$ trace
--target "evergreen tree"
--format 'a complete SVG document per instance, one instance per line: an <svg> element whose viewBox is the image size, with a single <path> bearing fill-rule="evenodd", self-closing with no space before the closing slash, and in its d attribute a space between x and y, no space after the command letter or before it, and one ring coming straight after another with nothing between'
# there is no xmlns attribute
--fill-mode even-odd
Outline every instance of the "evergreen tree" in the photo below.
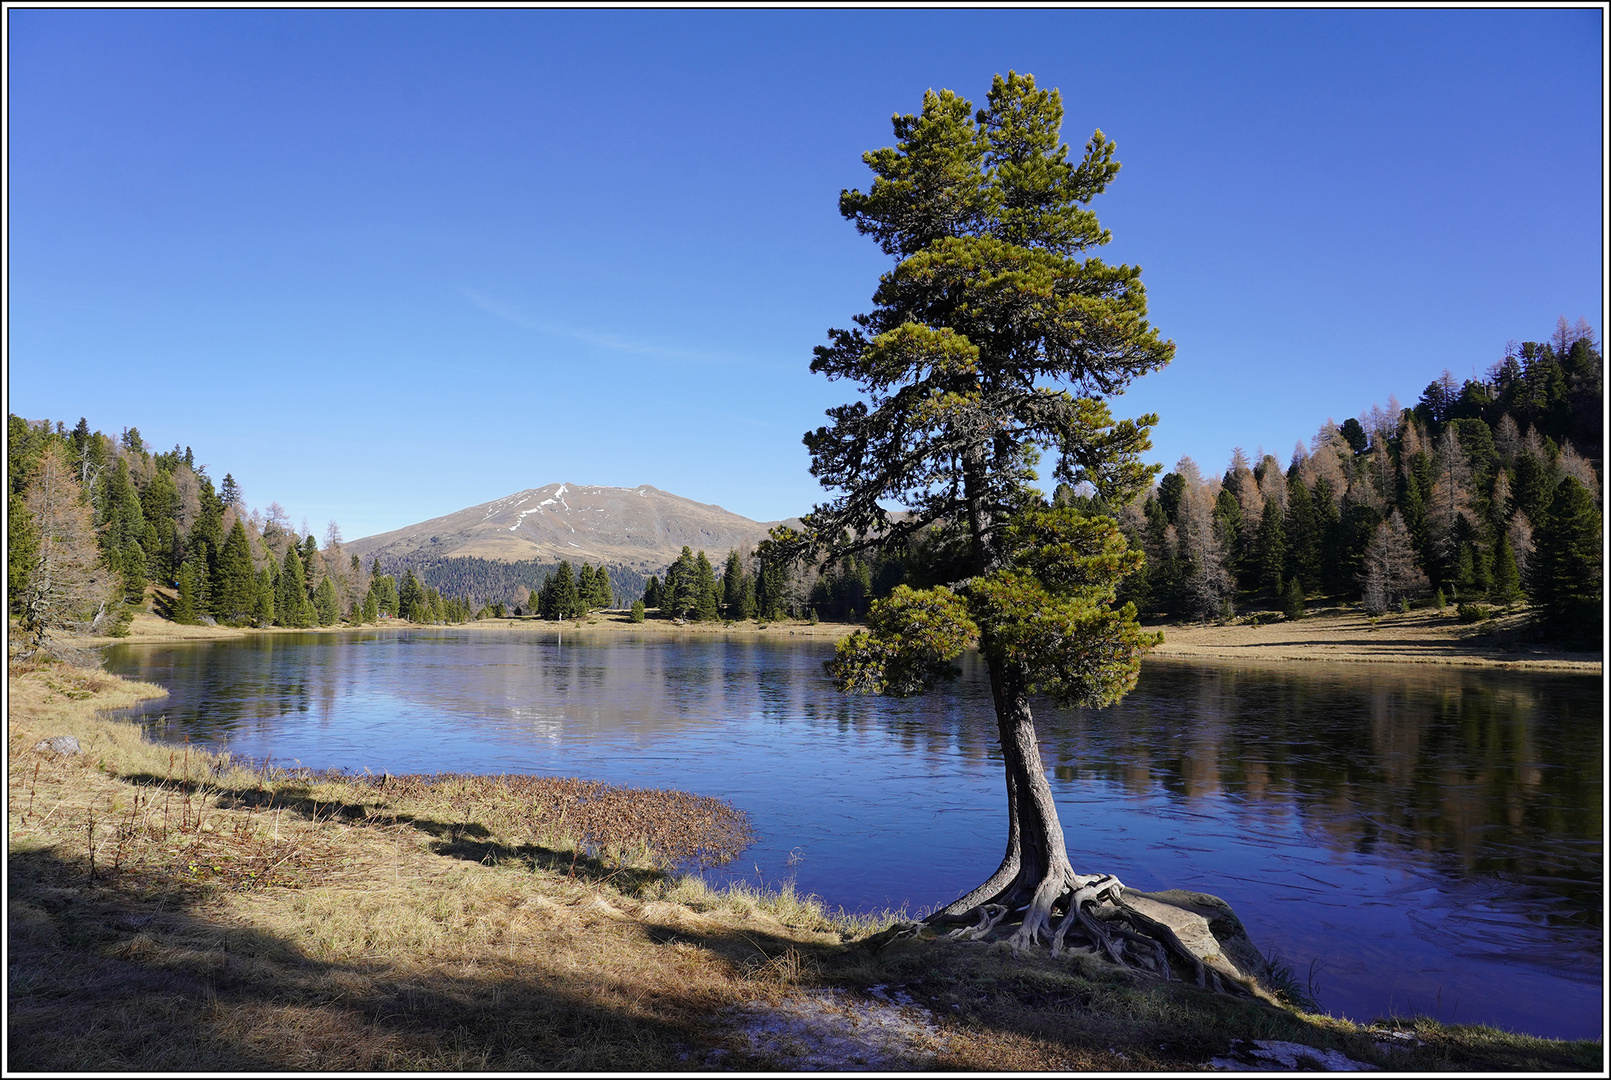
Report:
<svg viewBox="0 0 1611 1080"><path fill-rule="evenodd" d="M238 517L232 526L219 555L216 574L209 590L213 613L220 621L233 622L252 615L256 606L256 584L250 548L242 522Z"/></svg>
<svg viewBox="0 0 1611 1080"><path fill-rule="evenodd" d="M700 601L700 594L695 583L696 561L690 546L684 545L678 558L668 569L661 591L661 610L672 618L686 618L696 610Z"/></svg>
<svg viewBox="0 0 1611 1080"><path fill-rule="evenodd" d="M381 615L391 618L399 617L399 599L396 581L392 575L381 574L373 576L371 585L376 597L378 610L377 618Z"/></svg>
<svg viewBox="0 0 1611 1080"><path fill-rule="evenodd" d="M178 504L178 492L170 472L158 470L140 497L145 525L143 546L147 552L149 570L153 579L165 584L174 580L178 570L179 542L174 519Z"/></svg>
<svg viewBox="0 0 1611 1080"><path fill-rule="evenodd" d="M745 621L755 618L757 606L755 577L747 573L743 575L737 609L729 611L729 617L739 621Z"/></svg>
<svg viewBox="0 0 1611 1080"><path fill-rule="evenodd" d="M8 592L11 611L20 615L25 588L39 552L40 536L33 515L28 510L21 490L9 493L7 526Z"/></svg>
<svg viewBox="0 0 1611 1080"><path fill-rule="evenodd" d="M1259 532L1259 585L1270 592L1271 596L1280 596L1281 583L1286 564L1285 521L1280 504L1274 498L1265 501Z"/></svg>
<svg viewBox="0 0 1611 1080"><path fill-rule="evenodd" d="M1114 589L1140 562L1111 519L1048 504L1027 486L1037 445L1057 450L1056 481L1091 484L1112 504L1123 504L1150 483L1152 471L1140 461L1154 417L1114 424L1103 397L1167 362L1174 350L1147 323L1139 270L1105 265L1087 251L1109 239L1086 204L1117 172L1112 145L1098 131L1077 165L1060 142L1061 99L1012 72L996 81L981 113L950 92L926 94L921 115L895 117L896 146L865 155L877 178L869 192L844 191L840 211L898 261L874 295L875 310L816 350L813 371L857 384L858 400L828 411L831 423L805 436L814 474L827 489L844 493L807 514L803 540L780 528L771 539L782 555L812 548L835 560L872 546L898 544L930 525L948 524L967 540L961 572L930 589L897 588L869 612L869 628L841 641L830 669L841 688L908 695L928 687L974 637L989 674L1006 770L1009 849L986 883L935 912L928 921L994 921L1021 911L1014 949L1050 938L1052 909L1065 904L1097 941L1110 940L1072 867L1038 748L1029 696L1034 687L1063 702L1099 705L1115 701L1134 686L1141 652L1154 640L1137 628L1133 608L1113 610ZM909 514L893 519L880 500L899 500ZM1105 894L1122 910L1123 894L1110 885Z"/></svg>
<svg viewBox="0 0 1611 1080"><path fill-rule="evenodd" d="M742 561L736 549L730 549L724 567L721 578L723 593L723 605L727 619L739 620L749 617L742 613L742 599L745 575Z"/></svg>
<svg viewBox="0 0 1611 1080"><path fill-rule="evenodd" d="M577 588L580 606L587 610L598 606L594 602L595 590L594 573L593 568L584 560L577 578Z"/></svg>
<svg viewBox="0 0 1611 1080"><path fill-rule="evenodd" d="M719 619L719 594L713 566L702 549L696 556L692 584L694 595L693 611L696 621L714 621Z"/></svg>
<svg viewBox="0 0 1611 1080"><path fill-rule="evenodd" d="M178 594L172 608L172 621L184 625L190 625L198 622L199 606L197 600L197 581L198 577L194 561L187 561L181 566L178 576Z"/></svg>
<svg viewBox="0 0 1611 1080"><path fill-rule="evenodd" d="M1331 482L1322 476L1316 479L1312 492L1312 506L1316 528L1318 575L1318 585L1329 593L1338 593L1350 585L1344 551L1344 535L1341 516Z"/></svg>
<svg viewBox="0 0 1611 1080"><path fill-rule="evenodd" d="M1530 562L1531 589L1541 625L1555 636L1585 642L1599 639L1602 589L1601 518L1592 494L1576 478L1567 477L1558 484L1546 513L1535 534L1536 551Z"/></svg>
<svg viewBox="0 0 1611 1080"><path fill-rule="evenodd" d="M1493 579L1489 591L1490 598L1498 604L1509 606L1519 598L1521 578L1514 550L1506 530L1500 529L1497 534L1495 544Z"/></svg>
<svg viewBox="0 0 1611 1080"><path fill-rule="evenodd" d="M589 606L595 609L609 609L615 607L612 584L606 567L601 563L595 572L593 597Z"/></svg>
<svg viewBox="0 0 1611 1080"><path fill-rule="evenodd" d="M426 600L424 588L412 568L407 566L403 580L397 589L397 616L407 622L421 622L425 620L426 614L425 608Z"/></svg>
<svg viewBox="0 0 1611 1080"><path fill-rule="evenodd" d="M1306 613L1304 593L1299 578L1295 576L1288 580L1282 599L1282 609L1286 618L1293 620L1302 618Z"/></svg>
<svg viewBox="0 0 1611 1080"><path fill-rule="evenodd" d="M277 624L288 627L305 627L312 624L305 617L304 607L307 601L304 572L298 546L293 544L287 548L276 584L274 599Z"/></svg>
<svg viewBox="0 0 1611 1080"><path fill-rule="evenodd" d="M107 564L121 575L123 582L123 597L126 603L139 604L143 601L146 578L146 553L141 543L145 535L145 522L138 494L130 476L128 458L119 457L106 490L101 516L102 526L101 538ZM133 435L138 439L137 429Z"/></svg>
<svg viewBox="0 0 1611 1080"><path fill-rule="evenodd" d="M657 576L651 575L647 581L643 600L646 607L659 608L661 604L661 585Z"/></svg>
<svg viewBox="0 0 1611 1080"><path fill-rule="evenodd" d="M644 603L641 599L635 601L631 607L630 622L635 623L642 623L645 619L645 607Z"/></svg>
<svg viewBox="0 0 1611 1080"><path fill-rule="evenodd" d="M324 577L315 591L314 602L319 625L324 626L334 625L340 618L339 602L333 581L328 577Z"/></svg>
<svg viewBox="0 0 1611 1080"><path fill-rule="evenodd" d="M265 627L276 624L278 614L275 601L276 589L276 580L271 567L266 567L256 576L254 594L248 614L238 618L250 618L257 626Z"/></svg>
<svg viewBox="0 0 1611 1080"><path fill-rule="evenodd" d="M1320 557L1319 530L1309 489L1296 473L1290 473L1287 478L1288 495L1284 526L1286 553L1286 573L1288 578L1299 578L1303 591L1318 588L1320 583Z"/></svg>

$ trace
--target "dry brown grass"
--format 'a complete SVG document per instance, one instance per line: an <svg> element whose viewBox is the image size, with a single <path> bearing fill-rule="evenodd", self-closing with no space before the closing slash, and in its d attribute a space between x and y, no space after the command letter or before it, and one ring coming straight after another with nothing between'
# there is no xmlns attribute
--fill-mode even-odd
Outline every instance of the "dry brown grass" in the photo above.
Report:
<svg viewBox="0 0 1611 1080"><path fill-rule="evenodd" d="M1424 664L1598 673L1603 669L1600 653L1571 652L1536 640L1529 631L1527 611L1517 607L1501 613L1493 620L1475 625L1460 624L1453 604L1440 611L1429 606L1373 618L1354 606L1315 609L1299 620L1287 620L1276 612L1251 613L1225 623L1162 625L1166 640L1152 654L1159 657L1280 664L1318 660L1362 664Z"/></svg>
<svg viewBox="0 0 1611 1080"><path fill-rule="evenodd" d="M12 668L10 725L10 1067L24 1070L409 1069L669 1069L700 1046L722 1041L713 1019L723 1007L779 992L777 956L839 944L841 932L815 905L718 892L660 871L668 856L650 846L658 838L674 853L714 854L743 836L743 821L726 805L679 794L639 793L636 828L629 812L636 793L582 782L466 777L375 779L247 770L222 755L150 744L132 725L95 718L91 710L152 692L96 672L44 664ZM76 735L86 752L68 757L32 749L40 739Z"/></svg>
<svg viewBox="0 0 1611 1080"><path fill-rule="evenodd" d="M1116 975L1093 964L1007 956L1000 948L902 940L878 954L854 944L888 920L838 921L795 891L712 890L698 879L667 874L654 842L706 851L732 841L734 821L717 806L573 782L464 777L360 778L245 769L225 755L152 744L134 727L93 713L158 691L94 671L40 663L12 667L9 680L8 1069L22 1071L545 1070L652 1071L707 1067L715 1050L723 1067L766 1067L732 1030L727 1009L832 984L865 996L877 983L905 987L936 1015L949 1047L935 1066L969 1070L1194 1068L1238 1037L1293 1037L1373 1061L1370 1036L1349 1024ZM1599 1069L1599 1044L1564 1044L1421 1024L1424 1047L1395 1067ZM42 738L74 734L86 751L70 758L32 749Z"/></svg>

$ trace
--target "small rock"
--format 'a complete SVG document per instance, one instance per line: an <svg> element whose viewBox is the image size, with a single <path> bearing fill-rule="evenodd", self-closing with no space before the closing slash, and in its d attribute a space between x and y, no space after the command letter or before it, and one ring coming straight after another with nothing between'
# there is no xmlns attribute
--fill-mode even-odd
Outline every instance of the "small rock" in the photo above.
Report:
<svg viewBox="0 0 1611 1080"><path fill-rule="evenodd" d="M61 735L42 740L34 745L33 749L37 751L52 752L62 756L69 756L81 753L82 749L76 737L65 735Z"/></svg>

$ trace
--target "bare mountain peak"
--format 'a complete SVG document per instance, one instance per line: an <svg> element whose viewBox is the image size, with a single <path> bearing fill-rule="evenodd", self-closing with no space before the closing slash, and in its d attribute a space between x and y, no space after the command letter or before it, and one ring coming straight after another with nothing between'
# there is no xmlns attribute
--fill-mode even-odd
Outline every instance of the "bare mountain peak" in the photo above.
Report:
<svg viewBox="0 0 1611 1080"><path fill-rule="evenodd" d="M389 558L424 558L472 557L509 562L531 559L601 562L655 573L675 559L685 545L717 558L731 548L756 545L773 523L759 523L712 504L704 504L645 484L632 488L580 485L565 481L523 491L397 530L350 542L347 547L361 556L383 555Z"/></svg>

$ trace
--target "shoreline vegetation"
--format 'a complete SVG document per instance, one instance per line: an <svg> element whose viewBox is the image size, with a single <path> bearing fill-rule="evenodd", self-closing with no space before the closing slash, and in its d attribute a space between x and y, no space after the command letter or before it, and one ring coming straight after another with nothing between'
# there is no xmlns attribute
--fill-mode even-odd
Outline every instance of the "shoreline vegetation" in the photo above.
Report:
<svg viewBox="0 0 1611 1080"><path fill-rule="evenodd" d="M1154 1071L1201 1068L1242 1039L1281 1040L1397 1071L1599 1071L1604 1057L1599 1041L1564 1042L1415 1018L1356 1023L1137 977L1084 957L1010 956L1005 947L882 934L903 913L835 914L791 887L718 889L671 869L671 853L732 847L743 818L720 801L528 777L365 777L245 767L226 754L151 742L136 725L101 714L163 693L160 687L38 658L9 664L8 765L9 1068L28 1071L369 1069L654 1070L837 1068ZM841 1025L839 1058L792 1056L775 1035L814 1007L815 1024ZM884 1043L858 1043L856 1033L896 1015L889 994L907 1006ZM40 745L62 735L78 740L75 754ZM574 812L598 802L592 819Z"/></svg>
<svg viewBox="0 0 1611 1080"><path fill-rule="evenodd" d="M1288 619L1276 612L1253 612L1222 622L1145 624L1164 633L1164 641L1147 655L1152 659L1269 664L1322 662L1416 664L1601 674L1603 653L1566 650L1557 644L1537 642L1529 632L1525 609L1497 613L1480 623L1462 623L1454 606L1440 610L1429 606L1372 617L1356 604L1313 609L1301 619ZM634 624L626 611L612 609L558 622L530 617L493 618L454 625L455 629L510 628L591 634L631 633L821 638L833 642L863 628L862 624L785 619L768 622L697 622L650 618ZM235 639L258 634L317 633L414 629L426 625L393 619L360 628L341 625L298 629L181 625L144 610L135 615L125 635L75 638L80 647L97 648L110 645Z"/></svg>

